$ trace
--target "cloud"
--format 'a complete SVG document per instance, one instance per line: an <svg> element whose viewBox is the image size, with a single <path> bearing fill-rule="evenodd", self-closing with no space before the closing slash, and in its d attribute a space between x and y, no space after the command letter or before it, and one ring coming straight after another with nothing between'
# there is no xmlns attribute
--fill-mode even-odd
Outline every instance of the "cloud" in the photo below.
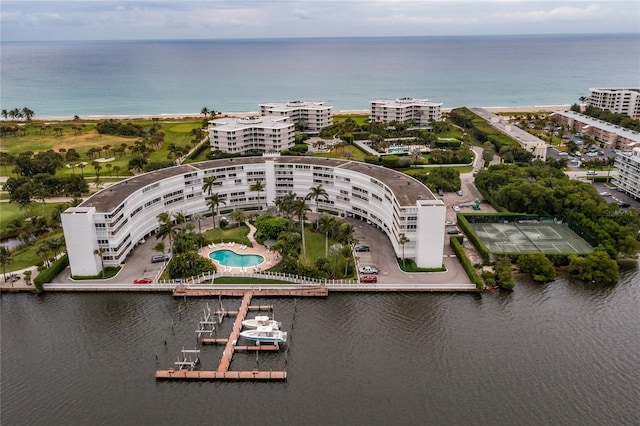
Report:
<svg viewBox="0 0 640 426"><path fill-rule="evenodd" d="M566 1L484 0L473 1L445 0L281 0L141 0L119 1L84 0L50 0L32 1L1 0L0 26L3 41L18 40L151 39L289 37L356 36L449 35L553 33L582 32L639 32L640 1Z"/></svg>
<svg viewBox="0 0 640 426"><path fill-rule="evenodd" d="M563 21L589 20L597 18L604 18L609 12L609 8L604 8L598 4L590 4L585 7L565 6L556 7L548 10L543 10L539 9L526 11L517 11L504 14L497 14L494 18L513 20L524 22L557 21Z"/></svg>
<svg viewBox="0 0 640 426"><path fill-rule="evenodd" d="M310 13L306 10L297 8L295 10L294 8L292 15L296 18L303 20L308 20L312 18Z"/></svg>

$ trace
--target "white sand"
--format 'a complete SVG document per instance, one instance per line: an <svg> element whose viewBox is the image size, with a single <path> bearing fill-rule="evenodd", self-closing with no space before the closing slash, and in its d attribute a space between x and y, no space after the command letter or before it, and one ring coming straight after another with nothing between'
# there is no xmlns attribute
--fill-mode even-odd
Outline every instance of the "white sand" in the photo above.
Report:
<svg viewBox="0 0 640 426"><path fill-rule="evenodd" d="M184 113L182 114L135 115L98 115L80 116L80 119L89 120L119 119L123 120L128 119L149 119L153 118L166 119L172 119L195 118L204 119L204 115L197 113ZM506 112L517 112L521 113L534 112L568 111L571 105L542 105L540 106L524 106L502 107L481 107L495 113ZM217 118L228 117L237 117L239 118L260 115L256 110L255 112L222 112L217 115ZM347 115L366 115L370 113L370 110L338 110L333 112L334 114ZM46 117L41 120L60 121L73 120L73 117ZM447 114L454 108L442 108L442 112Z"/></svg>

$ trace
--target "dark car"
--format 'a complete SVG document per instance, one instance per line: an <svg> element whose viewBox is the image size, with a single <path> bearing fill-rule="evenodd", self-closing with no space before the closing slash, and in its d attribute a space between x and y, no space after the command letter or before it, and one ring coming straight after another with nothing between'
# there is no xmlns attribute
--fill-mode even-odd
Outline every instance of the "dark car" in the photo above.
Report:
<svg viewBox="0 0 640 426"><path fill-rule="evenodd" d="M152 255L151 262L154 263L158 263L170 260L168 255L154 255L153 257Z"/></svg>
<svg viewBox="0 0 640 426"><path fill-rule="evenodd" d="M363 245L355 247L355 252L370 252L370 247L368 246Z"/></svg>
<svg viewBox="0 0 640 426"><path fill-rule="evenodd" d="M451 229L447 231L447 234L456 235L460 234L460 231L457 229Z"/></svg>

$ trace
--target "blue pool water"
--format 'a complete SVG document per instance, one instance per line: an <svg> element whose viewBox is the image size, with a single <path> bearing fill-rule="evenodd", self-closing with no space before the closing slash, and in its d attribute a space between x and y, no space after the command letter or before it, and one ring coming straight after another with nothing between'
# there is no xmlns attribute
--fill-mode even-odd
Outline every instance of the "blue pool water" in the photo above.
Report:
<svg viewBox="0 0 640 426"><path fill-rule="evenodd" d="M251 254L238 254L230 250L225 249L223 250L217 250L210 253L209 257L222 265L232 267L251 267L256 266L264 262L264 257L259 255Z"/></svg>
<svg viewBox="0 0 640 426"><path fill-rule="evenodd" d="M393 153L406 153L410 151L411 150L407 147L393 147L388 149L388 152Z"/></svg>

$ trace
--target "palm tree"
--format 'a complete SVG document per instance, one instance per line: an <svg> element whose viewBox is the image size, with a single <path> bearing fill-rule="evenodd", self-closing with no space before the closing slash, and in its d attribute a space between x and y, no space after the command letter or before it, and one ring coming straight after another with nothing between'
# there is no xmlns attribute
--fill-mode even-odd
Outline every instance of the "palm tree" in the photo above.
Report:
<svg viewBox="0 0 640 426"><path fill-rule="evenodd" d="M119 176L119 172L121 169L121 167L117 165L115 165L114 167L113 165L113 170L116 174L116 177L118 180Z"/></svg>
<svg viewBox="0 0 640 426"><path fill-rule="evenodd" d="M163 212L156 216L159 223L159 227L157 232L157 236L163 241L165 237L169 237L170 247L172 247L172 243L173 239L176 235L176 231L174 227L173 220L169 212Z"/></svg>
<svg viewBox="0 0 640 426"><path fill-rule="evenodd" d="M281 214L285 217L289 218L291 209L293 203L297 197L295 193L289 192L284 196L278 197L273 201L278 210L280 214Z"/></svg>
<svg viewBox="0 0 640 426"><path fill-rule="evenodd" d="M235 209L228 215L239 225L245 221L246 219L246 215L244 211L240 209Z"/></svg>
<svg viewBox="0 0 640 426"><path fill-rule="evenodd" d="M405 234L401 234L399 240L399 242L402 246L402 253L403 263L403 267L406 267L405 257L405 253L404 248L405 250L405 244L409 242L410 241L406 236Z"/></svg>
<svg viewBox="0 0 640 426"><path fill-rule="evenodd" d="M166 249L164 242L160 241L154 246L154 250L161 253L162 253L163 257L165 253L165 247Z"/></svg>
<svg viewBox="0 0 640 426"><path fill-rule="evenodd" d="M22 116L24 116L27 121L31 121L32 117L36 114L34 112L27 107L23 107L21 111Z"/></svg>
<svg viewBox="0 0 640 426"><path fill-rule="evenodd" d="M297 199L293 202L292 209L293 215L297 217L300 223L300 228L302 240L302 249L303 259L306 259L306 247L305 240L304 221L306 218L306 212L311 210L304 199Z"/></svg>
<svg viewBox="0 0 640 426"><path fill-rule="evenodd" d="M263 181L262 180L258 180L253 183L250 187L250 191L254 191L258 193L258 204L261 209L260 202L260 196L261 192L265 190L265 185Z"/></svg>
<svg viewBox="0 0 640 426"><path fill-rule="evenodd" d="M212 196L213 190L216 185L216 176L212 175L203 178L203 184L202 189L208 196Z"/></svg>
<svg viewBox="0 0 640 426"><path fill-rule="evenodd" d="M105 272L103 255L105 251L105 249L103 248L99 248L94 250L94 255L99 256L101 263L101 275L104 280L105 277Z"/></svg>
<svg viewBox="0 0 640 426"><path fill-rule="evenodd" d="M345 267L344 276L346 276L348 272L348 268L352 254L352 247L349 245L343 245L341 251L342 256L345 258Z"/></svg>
<svg viewBox="0 0 640 426"><path fill-rule="evenodd" d="M336 243L331 245L331 252L334 257L335 261L334 269L334 273L337 277L338 256L339 252L340 254L343 246L339 243Z"/></svg>
<svg viewBox="0 0 640 426"><path fill-rule="evenodd" d="M210 111L207 107L203 107L201 111L201 114L203 114L205 119L206 119L208 115L210 112Z"/></svg>
<svg viewBox="0 0 640 426"><path fill-rule="evenodd" d="M325 258L328 258L328 244L329 234L332 229L335 225L336 221L333 217L326 213L325 213L318 219L317 230L325 233Z"/></svg>
<svg viewBox="0 0 640 426"><path fill-rule="evenodd" d="M219 206L227 203L226 202L223 198L222 199L218 193L212 193L207 199L207 204L211 209L212 213L213 225L215 229L215 218L217 215Z"/></svg>
<svg viewBox="0 0 640 426"><path fill-rule="evenodd" d="M37 245L36 248L36 254L43 257L45 266L49 268L49 255L50 249L49 245L45 242L42 243Z"/></svg>
<svg viewBox="0 0 640 426"><path fill-rule="evenodd" d="M0 246L0 264L2 267L2 271L5 283L6 281L6 266L10 264L12 261L12 256L11 251L7 248L3 246Z"/></svg>
<svg viewBox="0 0 640 426"><path fill-rule="evenodd" d="M306 195L305 199L309 200L314 198L316 206L316 213L319 214L319 198L323 198L328 201L328 195L327 191L323 188L321 184L310 188L310 192ZM316 228L317 226L317 219L316 221Z"/></svg>

